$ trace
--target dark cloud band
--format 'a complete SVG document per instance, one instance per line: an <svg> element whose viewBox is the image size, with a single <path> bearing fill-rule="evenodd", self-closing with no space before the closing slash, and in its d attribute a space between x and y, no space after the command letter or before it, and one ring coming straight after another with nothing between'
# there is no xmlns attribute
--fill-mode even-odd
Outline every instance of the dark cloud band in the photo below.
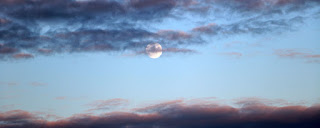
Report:
<svg viewBox="0 0 320 128"><path fill-rule="evenodd" d="M279 106L266 105L270 103L278 103L274 101L247 99L236 102L240 107L234 107L230 106L198 101L195 103L187 103L181 100L170 101L135 109L131 112L112 112L99 115L80 114L67 118L54 121L48 121L44 118L41 118L36 114L20 110L9 111L0 113L0 128L32 128L36 127L57 128L76 128L99 127L126 128L126 127L139 128L151 127L166 128L195 128L207 128L211 127L222 128L246 128L250 127L271 128L316 128L320 126L320 106L314 106L309 107L305 106L294 106L286 105L281 107ZM117 101L126 101L122 99L114 99L112 100L96 102L94 106L103 106L103 109L109 106L121 105L123 104Z"/></svg>
<svg viewBox="0 0 320 128"><path fill-rule="evenodd" d="M0 3L0 58L4 59L13 58L31 58L38 55L49 55L54 53L71 52L115 51L122 51L126 50L137 51L141 51L148 43L155 42L159 42L166 47L171 48L180 48L184 45L197 44L204 44L208 41L202 39L207 36L224 35L231 36L235 34L262 34L276 31L291 30L292 24L298 23L302 23L306 17L299 16L301 12L309 9L318 8L320 3L318 0L234 0L227 1L221 0L53 0L2 0ZM158 22L162 22L169 18L183 19L189 15L204 16L204 22L214 22L207 20L207 17L219 17L223 19L227 19L226 15L231 13L234 14L234 22L230 22L205 25L201 25L186 32L171 30L152 30L145 26ZM21 57L20 55L28 55L28 56Z"/></svg>

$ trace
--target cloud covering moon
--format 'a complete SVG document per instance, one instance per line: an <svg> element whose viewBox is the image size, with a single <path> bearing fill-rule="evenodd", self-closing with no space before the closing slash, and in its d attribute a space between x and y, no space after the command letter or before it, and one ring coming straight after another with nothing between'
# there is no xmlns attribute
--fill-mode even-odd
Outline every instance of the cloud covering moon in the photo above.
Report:
<svg viewBox="0 0 320 128"><path fill-rule="evenodd" d="M158 43L151 43L147 45L146 49L146 53L147 53L149 57L154 59L159 58L162 54L162 46Z"/></svg>

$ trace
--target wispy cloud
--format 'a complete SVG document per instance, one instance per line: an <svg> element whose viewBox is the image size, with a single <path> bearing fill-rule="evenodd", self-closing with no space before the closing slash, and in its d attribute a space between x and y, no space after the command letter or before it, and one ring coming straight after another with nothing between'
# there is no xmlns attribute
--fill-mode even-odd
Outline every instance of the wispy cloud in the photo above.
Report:
<svg viewBox="0 0 320 128"><path fill-rule="evenodd" d="M220 53L220 55L222 55L232 57L239 58L243 56L243 54L239 52L223 52L225 53Z"/></svg>
<svg viewBox="0 0 320 128"><path fill-rule="evenodd" d="M60 97L55 97L56 100L64 100L68 97L64 96L58 96Z"/></svg>
<svg viewBox="0 0 320 128"><path fill-rule="evenodd" d="M58 97L54 97L53 99L58 100L65 100L72 101L83 100L87 98L88 97L82 97L84 96L79 97L75 97L63 96L56 96Z"/></svg>
<svg viewBox="0 0 320 128"><path fill-rule="evenodd" d="M308 63L318 63L320 60L320 54L314 53L312 50L308 49L303 49L305 50L301 49L276 49L275 51L274 49L274 54L282 58L284 58L299 59L303 60Z"/></svg>
<svg viewBox="0 0 320 128"><path fill-rule="evenodd" d="M0 85L5 85L12 86L16 86L20 84L16 82L0 82Z"/></svg>
<svg viewBox="0 0 320 128"><path fill-rule="evenodd" d="M18 59L26 59L35 57L31 54L25 53L16 53L18 54L14 54L13 57L13 58Z"/></svg>
<svg viewBox="0 0 320 128"><path fill-rule="evenodd" d="M47 84L48 83L35 82L31 82L33 83L29 83L33 86L46 86Z"/></svg>
<svg viewBox="0 0 320 128"><path fill-rule="evenodd" d="M182 48L164 48L160 51L163 53L165 54L163 55L178 54L195 54L200 52L197 51L192 49ZM147 52L144 50L140 51L134 53L130 53L124 54L122 56L128 57L142 55L147 55ZM151 49L151 52L161 52L159 51L152 51Z"/></svg>
<svg viewBox="0 0 320 128"><path fill-rule="evenodd" d="M68 0L57 0L53 1L45 0L27 1L29 0L2 0L0 3L0 59L6 59L11 58L15 59L28 58L32 58L41 55L50 55L56 53L95 52L141 51L149 42L159 42L168 48L181 48L187 45L209 43L206 38L218 35L231 36L241 34L260 34L292 30L294 25L303 23L308 16L301 17L302 13L320 6L319 0L232 0L228 1L218 0L124 0L117 1L97 0L86 1ZM182 19L190 15L202 17L204 22L211 22L206 25L202 25L195 28L189 28L190 31L172 30L164 28L159 30L151 29L144 27L154 23L165 22L167 18L176 19ZM235 20L230 22L216 23L213 21L208 21L208 17L218 17L221 19L228 19L230 16L225 14L233 14ZM242 17L245 15L251 15L248 17ZM48 26L44 30L42 26Z"/></svg>
<svg viewBox="0 0 320 128"><path fill-rule="evenodd" d="M96 101L89 104L87 105L91 107L93 107L87 111L90 111L105 110L112 110L112 109L127 105L129 102L128 100L124 99L117 98L117 99L101 100Z"/></svg>

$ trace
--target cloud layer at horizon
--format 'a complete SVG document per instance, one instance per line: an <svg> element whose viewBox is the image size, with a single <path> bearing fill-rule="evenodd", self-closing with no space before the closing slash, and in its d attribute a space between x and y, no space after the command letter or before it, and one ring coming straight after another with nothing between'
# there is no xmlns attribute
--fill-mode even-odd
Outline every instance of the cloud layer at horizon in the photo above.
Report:
<svg viewBox="0 0 320 128"><path fill-rule="evenodd" d="M190 101L182 100L176 100L164 102L133 109L130 111L123 111L111 112L98 115L88 114L77 114L71 117L54 121L50 121L36 113L29 112L21 110L14 110L0 113L0 127L6 128L8 127L17 128L21 127L25 128L38 127L58 128L65 127L75 127L79 128L92 127L107 127L120 128L129 127L136 128L147 127L170 128L178 128L183 127L187 128L195 127L200 128L215 127L219 128L252 127L269 128L267 127L282 128L286 127L297 128L303 127L308 128L314 128L320 125L319 123L320 115L320 109L319 105L311 106L303 106L291 105L284 101L252 98L236 100L236 103L239 107L230 106L199 99ZM95 106L91 107L99 109L113 107L117 105L124 105L120 102L128 102L123 99L112 99L104 101L95 102ZM53 115L46 115L46 117L57 117ZM283 104L282 106L274 105L273 104L279 104Z"/></svg>
<svg viewBox="0 0 320 128"><path fill-rule="evenodd" d="M196 44L205 44L209 42L206 38L220 35L229 37L230 36L242 34L262 34L292 30L294 25L303 23L305 19L310 18L310 15L301 16L302 12L318 9L320 2L317 0L245 0L241 1L235 0L228 1L218 0L142 0L93 0L89 1L69 0L36 0L32 1L26 0L4 0L0 2L0 58L5 59L12 58L16 59L27 58L32 58L38 55L48 55L56 53L93 52L99 51L110 52L128 51L141 52L149 42L159 42L168 49L176 49L167 52L179 52L194 51L183 47ZM193 28L189 28L189 31L173 30L162 28L149 28L155 23L161 23L166 21L166 19L174 19L176 20L187 19L190 15L202 17L203 24ZM214 18L218 17L226 22L218 23L214 23L207 18ZM228 20L229 13L233 15L232 20Z"/></svg>

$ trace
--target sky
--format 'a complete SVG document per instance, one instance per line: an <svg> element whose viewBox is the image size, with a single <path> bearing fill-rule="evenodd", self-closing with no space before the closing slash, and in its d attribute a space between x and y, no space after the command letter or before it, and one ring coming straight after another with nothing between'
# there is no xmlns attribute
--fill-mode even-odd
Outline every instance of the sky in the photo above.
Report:
<svg viewBox="0 0 320 128"><path fill-rule="evenodd" d="M320 112L320 37L320 0L314 0L53 0L0 0L0 128L15 127L93 127L134 128L146 127L165 128L196 127L201 128L214 127L223 128L246 127L301 127L314 128L319 126ZM162 49L150 52L163 54L158 58L151 58L146 46L155 43L161 44Z"/></svg>

